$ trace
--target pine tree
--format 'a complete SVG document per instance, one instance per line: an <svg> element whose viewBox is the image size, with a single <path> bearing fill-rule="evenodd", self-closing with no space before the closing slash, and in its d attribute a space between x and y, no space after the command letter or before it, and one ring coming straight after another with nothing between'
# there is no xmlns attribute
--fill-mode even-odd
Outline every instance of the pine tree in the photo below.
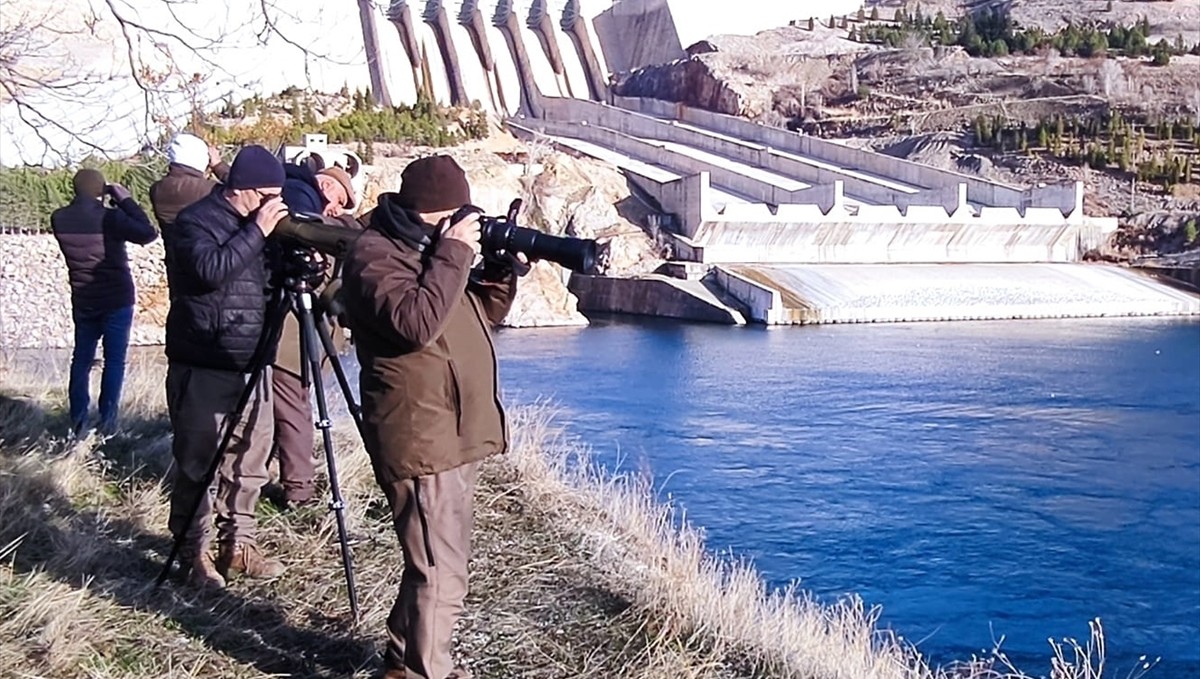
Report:
<svg viewBox="0 0 1200 679"><path fill-rule="evenodd" d="M870 15L870 20L874 22L878 22L880 18L878 10L878 7L872 7Z"/></svg>

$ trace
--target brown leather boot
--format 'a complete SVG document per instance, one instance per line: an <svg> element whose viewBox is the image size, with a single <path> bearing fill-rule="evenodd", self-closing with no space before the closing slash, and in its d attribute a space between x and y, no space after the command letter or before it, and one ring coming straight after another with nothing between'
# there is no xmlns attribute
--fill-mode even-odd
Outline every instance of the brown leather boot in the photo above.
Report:
<svg viewBox="0 0 1200 679"><path fill-rule="evenodd" d="M265 556L257 546L245 543L222 543L216 562L216 569L228 581L232 581L237 575L244 575L251 578L268 579L280 576L284 571L284 565L279 561Z"/></svg>
<svg viewBox="0 0 1200 679"><path fill-rule="evenodd" d="M212 556L207 550L203 550L184 563L185 573L185 582L190 586L206 589L223 589L226 585L226 580L218 570Z"/></svg>

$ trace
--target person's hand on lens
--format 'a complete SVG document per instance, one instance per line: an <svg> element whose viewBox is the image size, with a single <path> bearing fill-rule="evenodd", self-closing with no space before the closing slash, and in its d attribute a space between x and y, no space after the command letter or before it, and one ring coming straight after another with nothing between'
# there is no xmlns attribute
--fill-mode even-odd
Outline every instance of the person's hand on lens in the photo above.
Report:
<svg viewBox="0 0 1200 679"><path fill-rule="evenodd" d="M114 200L118 202L122 201L133 196L131 192L125 187L119 184L113 183L108 185L108 189Z"/></svg>
<svg viewBox="0 0 1200 679"><path fill-rule="evenodd" d="M257 212L255 223L262 232L264 237L269 236L274 230L277 225L288 213L288 208L280 196L273 196L262 204Z"/></svg>
<svg viewBox="0 0 1200 679"><path fill-rule="evenodd" d="M472 212L456 223L443 230L443 237L460 241L471 246L473 253L477 256L481 251L481 229L478 213Z"/></svg>

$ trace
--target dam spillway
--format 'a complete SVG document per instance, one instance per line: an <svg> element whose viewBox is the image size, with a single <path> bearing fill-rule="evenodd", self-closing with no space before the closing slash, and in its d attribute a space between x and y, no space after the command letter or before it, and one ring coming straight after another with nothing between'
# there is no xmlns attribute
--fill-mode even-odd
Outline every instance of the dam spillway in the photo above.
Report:
<svg viewBox="0 0 1200 679"><path fill-rule="evenodd" d="M773 324L801 324L1133 316L1179 316L1200 314L1200 297L1161 284L1144 274L1115 267L1072 264L1039 263L1035 264L909 264L896 265L720 266L718 275L741 279L726 285L758 288L746 297L758 300L751 317Z"/></svg>
<svg viewBox="0 0 1200 679"><path fill-rule="evenodd" d="M699 266L708 310L716 297L728 303L728 317L767 323L787 323L992 318L1200 314L1197 296L1115 267L1082 263L1088 253L1102 246L1117 228L1116 218L1085 215L1082 182L1032 187L1013 186L665 101L613 97L607 86L612 73L683 58L691 41L730 30L752 32L806 19L808 12L761 0L762 12L724 5L706 13L681 0L392 0L386 14L393 46L386 73L391 89L453 105L478 107L502 118L517 136L609 162L625 174L636 194L659 213L676 260ZM637 298L621 310L661 315L683 314L654 296L599 282L576 287L603 291L606 299ZM834 0L806 11L849 16L861 3ZM644 285L673 292L690 288L646 279Z"/></svg>

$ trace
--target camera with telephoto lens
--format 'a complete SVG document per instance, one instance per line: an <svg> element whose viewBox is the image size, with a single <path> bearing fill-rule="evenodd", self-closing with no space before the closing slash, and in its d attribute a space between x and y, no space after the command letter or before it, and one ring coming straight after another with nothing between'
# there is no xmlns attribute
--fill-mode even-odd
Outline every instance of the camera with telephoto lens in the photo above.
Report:
<svg viewBox="0 0 1200 679"><path fill-rule="evenodd" d="M500 261L506 256L525 255L530 262L541 260L551 261L573 271L588 274L596 273L601 264L602 251L596 240L553 236L534 229L520 226L516 220L524 201L517 199L511 203L508 213L502 217L486 216L476 206L464 206L450 220L451 224L456 223L472 212L480 213L481 251L485 259Z"/></svg>

